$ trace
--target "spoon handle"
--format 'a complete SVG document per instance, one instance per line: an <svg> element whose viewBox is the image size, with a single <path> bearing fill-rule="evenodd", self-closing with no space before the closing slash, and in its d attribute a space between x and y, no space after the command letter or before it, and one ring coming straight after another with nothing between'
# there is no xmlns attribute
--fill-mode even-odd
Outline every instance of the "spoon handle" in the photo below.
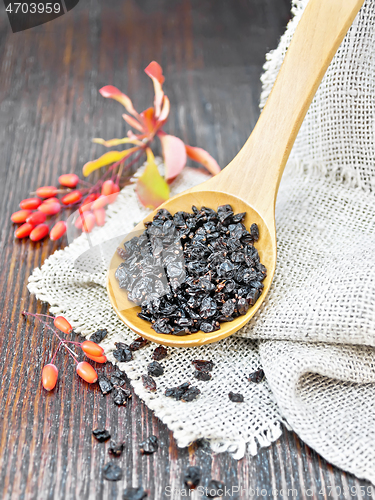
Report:
<svg viewBox="0 0 375 500"><path fill-rule="evenodd" d="M274 211L277 192L283 171L296 137L313 97L333 57L362 4L364 0L310 0L297 27L283 63L266 104L251 135L235 158L219 175L207 182L207 188L236 195L253 206L264 219L271 223L274 219Z"/></svg>

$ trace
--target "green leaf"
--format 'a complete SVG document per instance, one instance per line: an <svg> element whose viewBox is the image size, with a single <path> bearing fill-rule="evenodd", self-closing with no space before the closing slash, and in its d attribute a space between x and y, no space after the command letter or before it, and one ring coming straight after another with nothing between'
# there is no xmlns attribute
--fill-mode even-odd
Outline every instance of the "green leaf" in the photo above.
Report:
<svg viewBox="0 0 375 500"><path fill-rule="evenodd" d="M144 172L138 180L135 189L139 199L143 206L153 209L157 207L169 198L170 192L167 182L164 179L160 174L154 159L154 156L150 148L146 148L147 160L147 164Z"/></svg>
<svg viewBox="0 0 375 500"><path fill-rule="evenodd" d="M102 167L116 162L121 160L125 158L134 152L140 149L139 147L135 147L122 151L111 151L104 154L97 159L86 163L83 167L82 173L86 177L94 171Z"/></svg>

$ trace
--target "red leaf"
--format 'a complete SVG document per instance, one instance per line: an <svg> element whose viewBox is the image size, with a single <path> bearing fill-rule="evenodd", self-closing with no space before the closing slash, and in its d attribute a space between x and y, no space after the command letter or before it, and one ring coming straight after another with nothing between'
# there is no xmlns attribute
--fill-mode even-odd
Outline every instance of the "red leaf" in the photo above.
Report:
<svg viewBox="0 0 375 500"><path fill-rule="evenodd" d="M164 96L163 105L160 114L157 121L164 122L167 120L170 110L170 102L167 96Z"/></svg>
<svg viewBox="0 0 375 500"><path fill-rule="evenodd" d="M165 78L163 75L161 66L155 61L153 61L144 69L145 72L150 78L154 78L158 80L160 84L164 84Z"/></svg>
<svg viewBox="0 0 375 500"><path fill-rule="evenodd" d="M169 181L173 180L183 169L186 164L187 157L186 152L185 145L182 140L176 137L171 135L164 134L159 133L158 135L162 145L164 161L165 165L165 179Z"/></svg>
<svg viewBox="0 0 375 500"><path fill-rule="evenodd" d="M125 108L128 112L139 119L140 117L133 105L129 97L121 92L120 90L115 87L111 85L108 85L101 88L99 92L103 97L107 98L111 98L121 103Z"/></svg>
<svg viewBox="0 0 375 500"><path fill-rule="evenodd" d="M146 148L147 158L147 164L145 170L137 182L135 190L142 205L149 208L155 208L157 207L169 198L169 189L168 185L159 172L154 160L154 156L150 148Z"/></svg>
<svg viewBox="0 0 375 500"><path fill-rule="evenodd" d="M130 116L125 114L122 115L122 116L125 121L131 126L137 130L141 132L144 132L144 128L137 120Z"/></svg>
<svg viewBox="0 0 375 500"><path fill-rule="evenodd" d="M145 69L146 74L152 79L154 87L155 98L154 99L155 117L158 118L160 114L161 110L161 106L163 101L164 93L162 89L162 85L165 79L162 73L162 69L160 65L156 61L152 61Z"/></svg>
<svg viewBox="0 0 375 500"><path fill-rule="evenodd" d="M221 171L220 167L216 161L208 152L201 148L186 145L186 150L187 156L193 160L198 162L205 166L205 167L212 175L216 175Z"/></svg>
<svg viewBox="0 0 375 500"><path fill-rule="evenodd" d="M145 124L146 129L151 133L155 132L156 121L154 117L154 108L149 108L147 109L141 113L141 117L142 117Z"/></svg>

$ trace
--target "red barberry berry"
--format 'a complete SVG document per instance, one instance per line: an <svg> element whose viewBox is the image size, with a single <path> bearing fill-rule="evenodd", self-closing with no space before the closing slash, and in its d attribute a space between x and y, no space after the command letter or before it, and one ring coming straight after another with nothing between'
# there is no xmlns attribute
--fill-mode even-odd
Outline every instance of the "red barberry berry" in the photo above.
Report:
<svg viewBox="0 0 375 500"><path fill-rule="evenodd" d="M82 224L82 231L88 233L92 231L96 224L96 220L94 214L91 212L86 212L80 216L83 217Z"/></svg>
<svg viewBox="0 0 375 500"><path fill-rule="evenodd" d="M40 224L44 223L46 219L46 216L43 212L38 211L31 213L31 215L25 221L35 226L39 224Z"/></svg>
<svg viewBox="0 0 375 500"><path fill-rule="evenodd" d="M105 222L105 218L106 214L105 210L102 208L100 209L94 210L94 213L93 211L95 218L97 227L98 226L103 226Z"/></svg>
<svg viewBox="0 0 375 500"><path fill-rule="evenodd" d="M17 228L14 234L16 238L21 239L29 236L30 234L34 228L34 227L32 224L28 223L24 223L24 224Z"/></svg>
<svg viewBox="0 0 375 500"><path fill-rule="evenodd" d="M38 188L36 191L37 196L38 196L41 198L48 198L56 196L56 195L58 191L56 187L54 186L45 186Z"/></svg>
<svg viewBox="0 0 375 500"><path fill-rule="evenodd" d="M58 221L53 227L50 232L50 240L55 241L62 237L66 232L67 228L67 225L65 221Z"/></svg>
<svg viewBox="0 0 375 500"><path fill-rule="evenodd" d="M56 197L50 197L52 198L48 198L43 201L43 203L60 203L59 199Z"/></svg>
<svg viewBox="0 0 375 500"><path fill-rule="evenodd" d="M61 200L64 205L68 205L72 204L77 203L82 199L82 193L78 190L76 190L69 193L62 197L62 200Z"/></svg>
<svg viewBox="0 0 375 500"><path fill-rule="evenodd" d="M107 361L107 359L105 355L99 356L93 356L86 353L85 352L86 357L98 363L106 363Z"/></svg>
<svg viewBox="0 0 375 500"><path fill-rule="evenodd" d="M34 210L38 208L42 202L39 198L33 197L35 198L30 198L22 200L20 203L20 208L23 209Z"/></svg>
<svg viewBox="0 0 375 500"><path fill-rule="evenodd" d="M14 223L22 223L26 222L27 218L33 213L31 212L33 211L24 209L14 212L11 216L11 221Z"/></svg>
<svg viewBox="0 0 375 500"><path fill-rule="evenodd" d="M94 194L89 194L82 203L79 209L80 214L81 213L92 210L91 209L92 203L98 197Z"/></svg>
<svg viewBox="0 0 375 500"><path fill-rule="evenodd" d="M70 174L66 174L60 175L58 179L60 184L63 186L67 187L74 188L76 187L79 181L79 177L75 174L71 173Z"/></svg>
<svg viewBox="0 0 375 500"><path fill-rule="evenodd" d="M77 374L84 380L89 383L94 383L98 380L98 376L94 368L87 362L83 361L83 362L78 363L76 367Z"/></svg>
<svg viewBox="0 0 375 500"><path fill-rule="evenodd" d="M46 201L41 204L37 209L47 215L53 215L57 214L60 210L61 206L59 202L50 202Z"/></svg>
<svg viewBox="0 0 375 500"><path fill-rule="evenodd" d="M56 366L55 365L50 363L50 364L45 365L42 371L42 384L44 388L48 391L49 391L55 388L57 382L58 374L58 370Z"/></svg>
<svg viewBox="0 0 375 500"><path fill-rule="evenodd" d="M103 348L94 342L87 340L88 341L84 341L81 345L81 349L86 353L92 356L98 357L102 356L104 352Z"/></svg>
<svg viewBox="0 0 375 500"><path fill-rule="evenodd" d="M92 210L96 210L105 207L109 202L109 196L107 196L101 195L98 199L93 202L92 206Z"/></svg>
<svg viewBox="0 0 375 500"><path fill-rule="evenodd" d="M31 232L29 236L31 240L35 242L39 241L47 236L49 232L49 226L45 224L41 224L37 225Z"/></svg>
<svg viewBox="0 0 375 500"><path fill-rule="evenodd" d="M105 196L107 196L113 193L114 192L113 189L115 185L113 181L114 180L109 179L104 182L101 189L101 194Z"/></svg>
<svg viewBox="0 0 375 500"><path fill-rule="evenodd" d="M73 330L73 329L69 322L62 316L56 316L54 320L54 326L64 333L66 334L70 334Z"/></svg>

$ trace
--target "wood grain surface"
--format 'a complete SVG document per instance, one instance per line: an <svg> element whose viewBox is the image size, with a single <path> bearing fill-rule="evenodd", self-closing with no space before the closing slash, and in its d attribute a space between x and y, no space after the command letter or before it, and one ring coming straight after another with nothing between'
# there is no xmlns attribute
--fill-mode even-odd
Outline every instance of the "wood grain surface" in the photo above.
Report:
<svg viewBox="0 0 375 500"><path fill-rule="evenodd" d="M72 171L79 173L83 164L103 151L91 142L92 137L123 137L126 132L119 104L102 98L97 89L106 84L116 85L130 95L137 109L152 103L152 85L142 70L153 58L162 64L166 78L165 90L171 100L172 108L167 130L192 144L205 148L224 166L232 159L249 135L257 120L260 89L259 78L266 51L275 47L289 17L289 2L285 0L130 0L118 1L82 0L76 8L50 23L16 34L11 32L3 4L0 8L0 199L1 237L0 310L0 499L121 499L124 487L141 485L148 490L150 499L184 498L183 475L189 464L202 467L202 486L212 477L223 481L234 499L262 498L335 499L373 498L375 492L370 485L331 466L303 443L295 434L286 430L278 441L253 457L248 454L239 462L227 454L213 455L204 443L193 444L187 449L178 449L172 435L134 394L127 407L114 407L111 398L104 398L97 387L89 387L75 375L72 361L61 356L60 380L55 391L46 395L40 384L41 367L49 358L57 344L40 325L22 318L21 311L48 312L47 307L28 294L26 283L33 268L42 264L46 257L66 243L14 241L10 214L17 209L19 201L40 185L56 183L59 174ZM92 428L105 425L118 440L125 440L126 450L116 462L123 468L123 479L115 484L102 479L101 469L109 460L107 446L92 440ZM152 432L159 437L160 450L152 456L141 456L137 445ZM112 368L105 366L101 371L110 372Z"/></svg>

